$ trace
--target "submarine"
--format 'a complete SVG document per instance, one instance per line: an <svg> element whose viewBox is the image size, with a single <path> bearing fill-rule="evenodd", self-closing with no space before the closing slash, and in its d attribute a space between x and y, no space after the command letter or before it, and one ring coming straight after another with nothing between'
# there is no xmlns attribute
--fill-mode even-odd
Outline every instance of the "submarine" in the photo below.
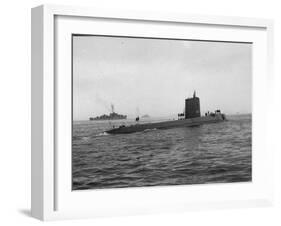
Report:
<svg viewBox="0 0 281 226"><path fill-rule="evenodd" d="M205 124L222 122L226 120L225 114L222 114L220 110L216 110L215 112L208 112L203 116L201 116L200 109L200 99L196 96L196 92L194 90L193 97L185 99L185 109L183 113L178 113L178 120L172 120L159 122L143 123L137 123L133 125L126 126L122 125L116 128L111 129L105 132L109 134L126 134L145 131L159 129L167 129L179 127L190 127L199 126ZM138 121L139 117L135 120Z"/></svg>

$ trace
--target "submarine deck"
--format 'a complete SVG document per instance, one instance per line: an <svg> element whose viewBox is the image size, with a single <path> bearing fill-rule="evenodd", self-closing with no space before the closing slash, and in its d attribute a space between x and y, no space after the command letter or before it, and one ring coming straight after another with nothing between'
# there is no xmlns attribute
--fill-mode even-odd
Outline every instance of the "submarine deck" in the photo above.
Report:
<svg viewBox="0 0 281 226"><path fill-rule="evenodd" d="M221 122L225 120L224 116L221 114L217 114L219 115L211 116L205 116L187 119L177 120L173 120L160 122L150 123L145 123L143 124L139 123L134 125L126 126L122 126L106 131L107 133L112 134L123 134L130 133L139 132L147 130L160 129L166 129L178 127L189 127L196 126L204 124Z"/></svg>

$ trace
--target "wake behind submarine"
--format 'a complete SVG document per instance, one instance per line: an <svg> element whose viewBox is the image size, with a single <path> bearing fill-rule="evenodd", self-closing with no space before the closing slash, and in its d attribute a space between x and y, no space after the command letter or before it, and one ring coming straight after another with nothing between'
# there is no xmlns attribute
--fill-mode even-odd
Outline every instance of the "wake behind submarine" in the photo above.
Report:
<svg viewBox="0 0 281 226"><path fill-rule="evenodd" d="M166 129L178 127L189 127L198 126L203 124L216 123L222 122L226 120L225 114L222 114L220 110L216 110L215 113L207 113L203 116L201 116L200 109L200 99L196 96L196 92L194 91L193 97L185 99L185 108L184 113L178 113L178 120L173 120L160 122L144 123L143 124L139 123L132 125L127 126L123 125L116 128L111 129L104 132L111 134L126 134L145 131L147 130L160 129Z"/></svg>

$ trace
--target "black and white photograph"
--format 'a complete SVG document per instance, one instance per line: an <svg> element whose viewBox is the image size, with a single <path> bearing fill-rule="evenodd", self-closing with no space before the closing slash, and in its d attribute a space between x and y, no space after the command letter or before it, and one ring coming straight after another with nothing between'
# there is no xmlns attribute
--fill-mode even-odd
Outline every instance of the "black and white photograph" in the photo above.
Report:
<svg viewBox="0 0 281 226"><path fill-rule="evenodd" d="M72 190L78 190L159 186L246 182L252 182L252 42L235 42L139 37L130 37L72 34L72 41Z"/></svg>

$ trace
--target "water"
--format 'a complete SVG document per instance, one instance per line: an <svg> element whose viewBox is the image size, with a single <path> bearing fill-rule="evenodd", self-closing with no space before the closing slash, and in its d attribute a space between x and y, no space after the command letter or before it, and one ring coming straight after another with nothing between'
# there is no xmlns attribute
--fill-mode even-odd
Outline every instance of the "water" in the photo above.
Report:
<svg viewBox="0 0 281 226"><path fill-rule="evenodd" d="M102 132L114 125L131 124L135 122L128 120L112 121L110 126L109 121L82 121L74 122L73 127L72 173L73 177L73 190L146 186L192 184L217 183L240 182L251 181L252 177L251 157L251 115L238 115L236 116L228 116L228 121L220 123L208 124L197 127L176 128L164 130L155 130L129 134L110 135Z"/></svg>

